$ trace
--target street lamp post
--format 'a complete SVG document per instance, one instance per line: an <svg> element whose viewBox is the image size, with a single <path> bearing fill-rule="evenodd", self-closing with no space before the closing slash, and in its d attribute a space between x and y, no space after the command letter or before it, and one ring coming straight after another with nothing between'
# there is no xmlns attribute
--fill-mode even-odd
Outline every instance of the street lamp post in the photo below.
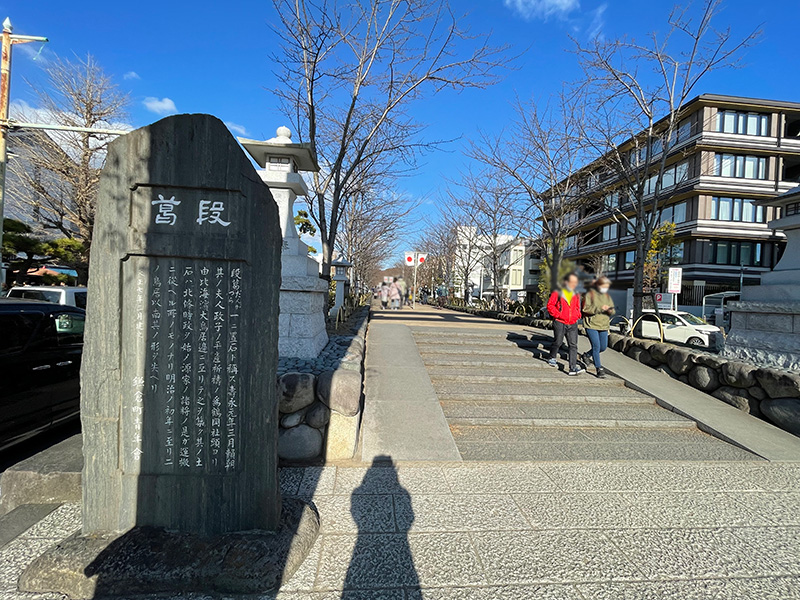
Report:
<svg viewBox="0 0 800 600"><path fill-rule="evenodd" d="M0 247L2 244L5 194L7 152L7 143L10 126L9 121L9 104L11 61L12 45L17 44L35 42L48 42L47 37L16 35L12 34L13 29L9 17L3 21L2 38L2 46L0 58ZM0 275L2 275L2 282L5 282L5 270L0 268Z"/></svg>

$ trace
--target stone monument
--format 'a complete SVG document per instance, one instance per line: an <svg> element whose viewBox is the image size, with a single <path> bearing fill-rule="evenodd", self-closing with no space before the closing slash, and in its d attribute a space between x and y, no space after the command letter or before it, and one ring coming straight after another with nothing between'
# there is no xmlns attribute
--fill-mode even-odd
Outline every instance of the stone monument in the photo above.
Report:
<svg viewBox="0 0 800 600"><path fill-rule="evenodd" d="M329 283L319 277L319 264L308 255L308 247L298 235L294 221L294 202L298 196L307 196L308 189L299 171L319 171L316 159L307 144L292 143L290 130L285 127L279 127L275 137L265 141L260 141L238 138L243 147L264 170L257 171L269 188L279 208L283 245L281 257L282 273L280 292L280 306L278 350L281 358L316 358L328 342L325 323L325 314Z"/></svg>
<svg viewBox="0 0 800 600"><path fill-rule="evenodd" d="M280 499L277 469L277 405L276 380L281 241L278 212L268 190L221 121L208 115L177 115L125 135L111 143L99 190L92 252L81 396L83 436L83 536L69 539L37 560L20 578L21 590L65 592L73 598L180 590L252 592L271 590L292 573L316 537L318 518L308 506Z"/></svg>
<svg viewBox="0 0 800 600"><path fill-rule="evenodd" d="M786 235L787 244L781 259L772 271L762 275L760 285L744 287L740 302L729 303L732 313L731 332L726 341L724 356L754 362L760 365L800 371L800 185L775 198L760 202L765 206L772 206L781 208L781 217L767 223L771 229L781 231Z"/></svg>

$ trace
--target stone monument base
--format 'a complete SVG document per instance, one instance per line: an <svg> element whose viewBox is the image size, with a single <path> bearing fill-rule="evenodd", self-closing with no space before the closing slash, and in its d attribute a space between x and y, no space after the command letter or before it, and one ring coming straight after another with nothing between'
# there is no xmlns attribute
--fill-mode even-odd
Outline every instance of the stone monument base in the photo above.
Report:
<svg viewBox="0 0 800 600"><path fill-rule="evenodd" d="M55 546L33 562L19 579L19 591L45 593L64 593L74 600L100 597L129 596L145 594L199 592L226 594L253 594L276 590L295 573L315 543L319 530L319 515L311 505L296 499L284 499L279 528L276 532L250 531L205 537L194 534L169 532L159 528L137 527L123 534L104 536L74 536Z"/></svg>
<svg viewBox="0 0 800 600"><path fill-rule="evenodd" d="M799 296L795 296L794 300L781 300L768 298L729 303L732 313L731 334L727 337L723 356L767 366L800 371L800 302L795 301ZM761 293L764 288L757 288Z"/></svg>

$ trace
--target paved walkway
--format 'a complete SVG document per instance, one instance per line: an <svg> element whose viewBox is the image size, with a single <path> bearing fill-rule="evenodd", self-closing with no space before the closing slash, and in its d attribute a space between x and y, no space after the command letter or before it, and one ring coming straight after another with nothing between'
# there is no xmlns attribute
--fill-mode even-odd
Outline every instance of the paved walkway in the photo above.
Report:
<svg viewBox="0 0 800 600"><path fill-rule="evenodd" d="M366 413L361 465L282 469L282 494L310 499L321 513L322 533L306 561L279 593L261 596L286 600L707 600L800 600L800 462L764 461L701 433L615 382L579 381L594 392L579 394L565 375L537 367L530 339L501 339L507 325L448 312L426 311L376 314L368 337ZM19 573L43 550L74 532L80 525L78 505L19 508L46 517L4 545L0 535L0 600L49 600L61 597L24 595L14 591ZM525 400L499 401L489 392L491 375L537 378L520 382ZM468 365L436 363L462 360L455 348L472 348L476 340L488 342L489 351L467 357ZM617 406L648 412L646 419L617 414L614 419L595 417ZM481 410L501 404L516 408L511 417L506 409L464 417L463 406ZM567 423L559 412L576 407L592 407ZM679 441L640 439L657 433L682 436ZM605 449L607 457L586 455L583 448ZM570 428L585 436L578 441L563 439ZM694 447L684 461L675 452L682 446ZM451 400L445 399L455 374L457 385ZM444 344L461 330L468 339ZM591 460L568 458L567 448L582 448L574 456ZM645 446L667 447L652 457ZM607 440L618 435L632 435L636 440ZM194 595L173 597L196 600L215 596ZM499 395L516 396L520 390L508 388ZM559 451L549 456L542 448L550 444ZM523 439L526 431L536 440Z"/></svg>

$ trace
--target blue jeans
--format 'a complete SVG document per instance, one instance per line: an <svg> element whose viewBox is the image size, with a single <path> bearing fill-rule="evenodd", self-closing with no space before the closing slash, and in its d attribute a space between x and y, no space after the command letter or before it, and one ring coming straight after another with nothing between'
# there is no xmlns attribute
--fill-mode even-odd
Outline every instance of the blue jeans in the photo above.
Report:
<svg viewBox="0 0 800 600"><path fill-rule="evenodd" d="M590 341L591 345L591 350L594 364L596 368L601 369L600 354L607 349L608 343L608 330L597 330L586 328L586 334Z"/></svg>

